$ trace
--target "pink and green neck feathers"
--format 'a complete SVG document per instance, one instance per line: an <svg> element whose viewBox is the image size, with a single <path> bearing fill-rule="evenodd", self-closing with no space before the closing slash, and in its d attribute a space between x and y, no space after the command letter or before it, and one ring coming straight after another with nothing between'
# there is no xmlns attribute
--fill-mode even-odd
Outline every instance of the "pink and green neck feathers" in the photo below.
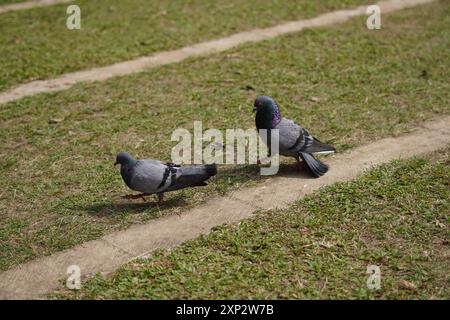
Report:
<svg viewBox="0 0 450 320"><path fill-rule="evenodd" d="M255 111L257 112L255 120L257 129L270 129L274 128L278 125L281 120L281 114L278 106L276 102L270 97L262 96L255 99Z"/></svg>

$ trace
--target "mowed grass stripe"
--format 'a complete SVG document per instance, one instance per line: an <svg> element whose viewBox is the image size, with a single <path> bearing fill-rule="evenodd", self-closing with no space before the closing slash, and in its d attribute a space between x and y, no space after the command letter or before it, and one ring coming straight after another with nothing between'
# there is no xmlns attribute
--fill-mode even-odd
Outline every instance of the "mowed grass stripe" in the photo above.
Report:
<svg viewBox="0 0 450 320"><path fill-rule="evenodd" d="M449 203L450 191L448 187L450 176L448 169L450 148L433 154L387 164L368 172L355 181L331 185L299 201L286 210L263 211L251 219L242 221L239 225L221 226L209 234L187 242L171 250L158 250L149 258L132 261L115 274L105 277L98 275L84 283L80 292L66 290L55 296L59 298L100 299L447 299L450 294L447 271L449 260ZM381 273L381 287L378 291L367 288L367 267L371 265L379 266Z"/></svg>
<svg viewBox="0 0 450 320"><path fill-rule="evenodd" d="M219 38L238 32L258 27L268 27L282 22L316 16L320 13L365 4L367 0L328 0L313 2L305 0L288 1L263 0L256 3L233 0L206 1L202 0L176 1L119 0L112 2L108 0L88 1L88 0L75 1L81 7L81 30L67 30L66 25L66 12L67 4L63 4L23 11L11 12L0 15L0 82L0 91L21 83L51 78L65 73L107 65L157 52L175 49L207 40Z"/></svg>
<svg viewBox="0 0 450 320"><path fill-rule="evenodd" d="M3 213L0 222L0 268L4 269L42 255L47 255L85 241L98 238L105 233L166 214L180 212L203 201L213 195L220 195L244 185L251 185L261 179L258 169L253 166L222 167L219 174L208 187L182 191L168 195L168 206L160 211L150 208L146 204L122 202L117 197L128 192L112 164L117 151L127 150L139 157L150 157L168 160L174 143L169 140L173 129L180 127L191 128L194 120L203 120L204 128L254 127L252 104L255 94L271 94L279 101L284 115L296 119L323 140L335 144L340 151L380 138L401 133L429 118L448 113L447 48L450 16L445 1L430 5L383 16L383 30L370 32L365 26L365 18L358 18L342 26L307 31L256 44L247 45L229 52L156 69L149 72L115 79L102 83L79 85L65 92L38 96L5 105L0 112L0 138L4 143L0 160L2 174L0 208Z"/></svg>

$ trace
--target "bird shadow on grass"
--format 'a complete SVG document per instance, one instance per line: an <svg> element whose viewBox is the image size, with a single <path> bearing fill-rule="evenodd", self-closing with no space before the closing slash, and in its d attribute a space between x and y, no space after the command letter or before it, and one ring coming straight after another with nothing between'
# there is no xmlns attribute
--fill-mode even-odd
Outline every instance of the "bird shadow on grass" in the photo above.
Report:
<svg viewBox="0 0 450 320"><path fill-rule="evenodd" d="M125 214L137 214L144 213L149 214L149 217L154 218L160 217L162 212L173 208L185 206L186 202L182 195L178 194L168 198L164 202L161 208L156 208L151 205L156 201L156 197L153 195L146 197L146 201L140 200L131 200L117 199L117 201L91 204L83 207L82 209L87 211L91 215L103 218L108 217L115 218L118 216Z"/></svg>
<svg viewBox="0 0 450 320"><path fill-rule="evenodd" d="M250 180L256 181L269 178L276 177L288 177L306 179L314 179L314 177L310 174L306 168L304 168L299 172L298 172L295 164L286 163L282 163L279 165L279 169L277 173L273 175L262 175L260 169L263 168L255 165L232 166L228 168L225 166L221 167L217 176L216 175L216 180L221 180L230 178L234 178L247 181Z"/></svg>
<svg viewBox="0 0 450 320"><path fill-rule="evenodd" d="M281 164L278 173L275 175L273 177L283 177L292 178L305 179L309 180L312 179L316 179L309 171L308 173L308 169L304 168L299 172L298 172L295 164L291 165L292 164ZM266 176L268 177L272 177L272 176Z"/></svg>
<svg viewBox="0 0 450 320"><path fill-rule="evenodd" d="M288 163L281 163L279 170L275 175L262 175L259 167L255 165L227 166L220 166L217 176L215 176L211 185L211 189L219 192L219 195L224 196L238 186L250 186L252 182L265 181L268 179L273 179L279 177L283 177L304 180L314 179L314 178L305 167L301 172L297 172L296 165Z"/></svg>

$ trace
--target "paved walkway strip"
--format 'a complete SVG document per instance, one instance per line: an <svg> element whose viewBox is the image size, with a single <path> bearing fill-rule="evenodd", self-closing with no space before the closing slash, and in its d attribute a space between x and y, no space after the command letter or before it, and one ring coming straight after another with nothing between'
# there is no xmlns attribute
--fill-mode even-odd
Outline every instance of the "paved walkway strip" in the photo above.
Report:
<svg viewBox="0 0 450 320"><path fill-rule="evenodd" d="M1 5L0 6L0 14L3 13L22 10L29 9L37 7L49 6L61 3L66 3L73 2L73 0L30 0L32 1L28 1L16 3Z"/></svg>
<svg viewBox="0 0 450 320"><path fill-rule="evenodd" d="M300 31L306 28L310 28L326 26L344 22L356 16L365 15L367 6L361 6L353 9L332 11L310 19L294 21L263 29L255 29L215 40L204 42L174 50L161 52L127 61L83 71L68 73L54 79L34 81L20 85L12 89L0 93L0 104L9 102L37 94L68 89L77 83L97 81L103 81L113 77L132 74L156 67L179 62L191 57L210 54L224 51L245 43L261 41L274 38L281 35ZM383 14L418 5L432 2L435 0L386 0L378 3Z"/></svg>
<svg viewBox="0 0 450 320"><path fill-rule="evenodd" d="M83 277L98 272L112 272L131 259L148 254L158 248L169 248L180 244L185 241L207 233L214 227L222 224L235 223L243 219L251 217L253 212L258 209L282 208L323 186L354 179L365 170L377 165L388 162L394 159L408 158L416 154L427 153L446 147L450 142L450 115L424 124L411 133L395 138L383 139L332 157L326 160L332 168L325 176L318 179L309 179L296 173L271 178L257 186L236 191L227 196L213 199L180 215L172 215L153 220L146 224L132 226L126 230L109 234L98 240L91 241L67 250L23 264L0 274L0 299L18 299L39 298L55 290L67 276L66 271L68 266L76 265L80 266Z"/></svg>

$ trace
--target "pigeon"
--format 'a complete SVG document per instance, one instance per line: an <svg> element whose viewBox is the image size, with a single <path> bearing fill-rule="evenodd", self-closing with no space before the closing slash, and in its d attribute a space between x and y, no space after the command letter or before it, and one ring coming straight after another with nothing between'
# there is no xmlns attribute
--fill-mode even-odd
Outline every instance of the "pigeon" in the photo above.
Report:
<svg viewBox="0 0 450 320"><path fill-rule="evenodd" d="M336 152L335 147L323 143L314 137L305 129L300 126L290 119L282 118L278 105L273 98L266 96L260 96L255 99L253 111L256 112L255 122L257 129L267 129L267 143L269 147L269 157L273 156L270 149L271 141L270 129L279 129L279 153L285 156L294 157L297 161L297 171L301 170L304 163L314 177L318 177L322 176L329 170L326 164L315 158L313 154L327 154ZM261 164L260 159L257 164Z"/></svg>
<svg viewBox="0 0 450 320"><path fill-rule="evenodd" d="M203 186L207 185L206 180L217 174L217 166L214 164L210 164L195 166L182 166L173 164L173 163L150 159L140 160L136 160L128 152L121 152L117 155L115 165L121 164L120 173L126 185L133 190L141 192L140 194L123 196L126 199L137 199L141 198L145 201L145 196L152 194L156 194L159 200L153 205L157 207L162 206L164 192L179 190L190 187Z"/></svg>

